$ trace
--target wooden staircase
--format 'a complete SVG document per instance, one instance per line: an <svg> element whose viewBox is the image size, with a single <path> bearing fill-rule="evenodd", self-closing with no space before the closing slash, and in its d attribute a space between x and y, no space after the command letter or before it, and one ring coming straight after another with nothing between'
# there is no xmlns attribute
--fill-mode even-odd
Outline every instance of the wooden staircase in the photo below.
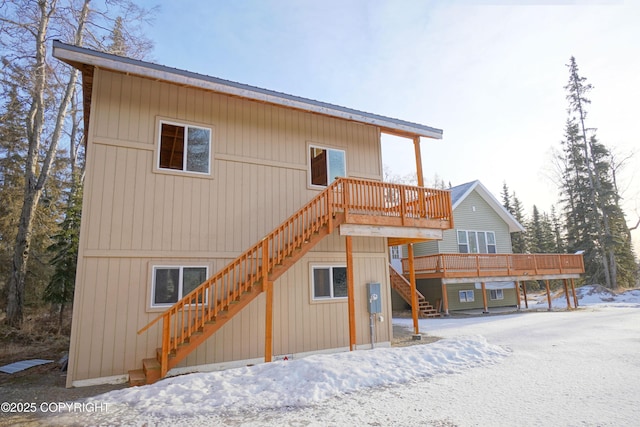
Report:
<svg viewBox="0 0 640 427"><path fill-rule="evenodd" d="M401 297L410 305L412 305L411 298L411 284L404 276L399 273L389 264L390 277L390 281L392 289L396 290ZM420 292L416 289L418 304L418 313L421 318L433 318L440 317L440 315L436 309L432 306Z"/></svg>
<svg viewBox="0 0 640 427"><path fill-rule="evenodd" d="M185 357L217 331L283 274L321 240L351 218L358 223L379 223L381 219L391 224L409 224L421 226L440 224L440 228L450 228L451 220L450 192L349 178L339 178L266 236L139 331L139 335L162 320L162 346L156 351L156 357L143 360L143 369L129 371L131 385L149 384L167 375L168 370L178 365ZM399 195L399 203L390 203L389 194ZM270 360L270 354L264 358Z"/></svg>

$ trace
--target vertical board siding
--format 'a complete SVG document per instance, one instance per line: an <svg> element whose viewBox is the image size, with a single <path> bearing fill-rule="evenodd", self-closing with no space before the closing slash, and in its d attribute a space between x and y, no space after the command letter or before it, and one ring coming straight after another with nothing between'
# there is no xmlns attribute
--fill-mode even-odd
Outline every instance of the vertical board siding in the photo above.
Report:
<svg viewBox="0 0 640 427"><path fill-rule="evenodd" d="M346 150L347 175L382 179L379 129L373 127L212 93L96 69L87 152L87 166L77 294L69 381L123 374L140 366L142 358L153 356L160 343L160 327L138 336L136 332L159 313L149 310L151 287L151 264L161 262L180 266L186 253L199 255L187 261L210 265L210 275L260 239L319 192L308 188L308 143ZM347 303L310 303L309 262L345 262L345 239L336 232L322 241L274 284L274 354L284 354L309 352L349 346ZM210 127L212 134L212 154L211 177L201 177L155 172L158 118ZM184 361L181 367L264 357L265 295L261 295ZM391 306L384 238L354 238L358 346L369 342L369 329L365 286L368 280L381 282L388 293L383 300L385 323L376 323L377 341L391 341Z"/></svg>

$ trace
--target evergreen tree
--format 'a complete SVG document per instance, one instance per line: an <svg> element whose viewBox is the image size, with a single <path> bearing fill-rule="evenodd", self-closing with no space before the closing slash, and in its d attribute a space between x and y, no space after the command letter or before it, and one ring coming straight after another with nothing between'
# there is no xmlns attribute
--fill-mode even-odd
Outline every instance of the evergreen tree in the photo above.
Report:
<svg viewBox="0 0 640 427"><path fill-rule="evenodd" d="M68 197L68 205L65 218L58 233L52 237L53 243L47 248L53 257L50 262L54 269L52 276L43 294L43 301L59 305L59 320L58 331L62 330L64 309L67 303L72 302L75 283L79 238L82 203L82 188L79 182L75 182Z"/></svg>
<svg viewBox="0 0 640 427"><path fill-rule="evenodd" d="M590 103L587 94L592 90L592 86L586 82L586 78L580 76L575 59L572 57L568 66L570 71L569 82L565 87L569 104L569 116L565 128L565 137L560 162L563 166L562 177L563 181L561 190L566 222L567 250L572 251L584 250L585 268L588 280L594 282L602 282L608 287L615 289L619 286L629 286L636 282L629 272L637 269L630 242L628 229L624 215L619 206L619 196L614 182L613 169L609 161L610 153L606 146L598 141L594 130L586 127L587 107Z"/></svg>
<svg viewBox="0 0 640 427"><path fill-rule="evenodd" d="M513 209L511 205L511 198L509 192L508 186L507 186L506 182L503 182L503 186L501 195L502 197L502 202L504 207L507 211L513 215L514 214Z"/></svg>

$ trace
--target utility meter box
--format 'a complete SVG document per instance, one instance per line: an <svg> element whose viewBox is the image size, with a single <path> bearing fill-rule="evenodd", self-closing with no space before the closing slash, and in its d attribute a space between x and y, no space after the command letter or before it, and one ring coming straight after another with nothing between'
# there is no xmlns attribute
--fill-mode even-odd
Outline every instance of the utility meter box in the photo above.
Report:
<svg viewBox="0 0 640 427"><path fill-rule="evenodd" d="M382 312L381 287L380 283L367 283L368 310L370 314L377 314Z"/></svg>

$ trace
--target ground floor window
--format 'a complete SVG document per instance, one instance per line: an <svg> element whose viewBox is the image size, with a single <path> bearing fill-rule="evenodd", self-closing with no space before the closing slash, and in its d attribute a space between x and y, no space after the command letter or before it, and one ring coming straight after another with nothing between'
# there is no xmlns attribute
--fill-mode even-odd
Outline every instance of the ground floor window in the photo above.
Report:
<svg viewBox="0 0 640 427"><path fill-rule="evenodd" d="M459 296L460 302L474 302L474 291L472 290L462 290L464 291L459 291Z"/></svg>
<svg viewBox="0 0 640 427"><path fill-rule="evenodd" d="M314 300L341 299L347 298L347 275L345 266L311 266L312 272L311 276L312 286L312 294Z"/></svg>
<svg viewBox="0 0 640 427"><path fill-rule="evenodd" d="M166 306L174 304L188 294L206 280L207 276L207 267L197 266L154 266L153 273L152 306Z"/></svg>
<svg viewBox="0 0 640 427"><path fill-rule="evenodd" d="M490 290L490 299L493 300L503 300L504 298L503 290L501 289L497 289L493 290Z"/></svg>

